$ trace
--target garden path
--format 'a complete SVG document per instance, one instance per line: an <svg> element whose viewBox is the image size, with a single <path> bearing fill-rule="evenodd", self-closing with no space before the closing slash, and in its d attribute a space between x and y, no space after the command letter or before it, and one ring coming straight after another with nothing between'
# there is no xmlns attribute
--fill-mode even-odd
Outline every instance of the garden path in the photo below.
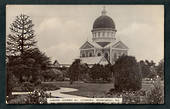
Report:
<svg viewBox="0 0 170 109"><path fill-rule="evenodd" d="M64 94L61 92L69 92L78 91L78 89L72 88L68 88L60 87L60 89L59 90L51 91L47 91L47 93L51 93L51 96L65 98L88 98L86 97L78 96L76 95Z"/></svg>
<svg viewBox="0 0 170 109"><path fill-rule="evenodd" d="M58 90L51 91L47 91L47 93L51 93L51 96L55 97L64 98L87 98L85 97L79 96L67 94L63 94L62 92L69 92L78 91L78 89L72 88L59 87L61 88ZM29 94L29 92L12 92L12 95L20 95Z"/></svg>

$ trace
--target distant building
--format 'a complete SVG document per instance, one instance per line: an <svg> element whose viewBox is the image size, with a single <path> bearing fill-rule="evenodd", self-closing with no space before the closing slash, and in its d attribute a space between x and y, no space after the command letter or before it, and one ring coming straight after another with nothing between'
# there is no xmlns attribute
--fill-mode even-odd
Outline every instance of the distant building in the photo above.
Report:
<svg viewBox="0 0 170 109"><path fill-rule="evenodd" d="M54 66L59 67L60 67L60 65L58 61L56 59L53 64Z"/></svg>
<svg viewBox="0 0 170 109"><path fill-rule="evenodd" d="M107 64L109 63L114 64L117 59L122 55L127 55L128 53L128 48L121 40L117 40L116 37L116 32L117 32L115 23L114 22L111 17L107 16L106 13L107 13L105 9L106 8L104 8L101 13L101 17L100 15L94 22L93 25L93 29L91 30L92 34L92 41L86 41L80 48L80 59L81 59L83 63L88 63L86 64L91 65L96 63L103 64Z"/></svg>
<svg viewBox="0 0 170 109"><path fill-rule="evenodd" d="M70 67L71 64L60 64L57 59L56 61L55 59L54 63L49 66L49 67L54 68L59 68L66 67L66 68Z"/></svg>

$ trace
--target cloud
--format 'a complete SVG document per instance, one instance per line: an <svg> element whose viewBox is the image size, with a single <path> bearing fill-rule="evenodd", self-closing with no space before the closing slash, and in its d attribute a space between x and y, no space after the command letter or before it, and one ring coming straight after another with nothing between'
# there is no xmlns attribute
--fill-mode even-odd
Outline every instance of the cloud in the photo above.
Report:
<svg viewBox="0 0 170 109"><path fill-rule="evenodd" d="M60 63L61 63L64 64L62 63L69 64L67 63L71 64L75 58L78 58L79 54L80 53L76 51L79 51L79 48L77 47L78 46L72 43L61 43L59 44L55 45L57 46L52 46L46 49L43 50L47 53L48 53L49 56L53 58L52 59L53 61L57 59L59 62Z"/></svg>
<svg viewBox="0 0 170 109"><path fill-rule="evenodd" d="M56 59L63 63L67 63L72 61L76 57L79 55L79 47L88 39L90 40L92 37L91 31L94 20L101 15L102 5L10 5L7 7L6 20L7 34L10 34L9 27L10 24L19 13L24 13L30 16L33 21L35 25L36 38L38 42L38 46L41 51L45 51L47 55L51 57L54 61ZM122 40L129 48L129 54L134 56L138 59L146 59L153 60L157 62L163 58L163 49L164 42L163 35L164 31L163 24L164 15L163 6L159 5L107 5L106 8L108 16L109 16L114 20L116 25L117 31L116 37Z"/></svg>
<svg viewBox="0 0 170 109"><path fill-rule="evenodd" d="M121 40L122 40L128 45L129 49L129 54L132 55L136 56L138 60L144 59L153 60L157 62L161 59L163 58L164 54L164 35L162 30L159 29L161 28L154 28L155 25L152 25L138 22L134 22L125 29L121 31L120 31L118 35L120 36ZM163 26L162 27L163 29Z"/></svg>
<svg viewBox="0 0 170 109"><path fill-rule="evenodd" d="M38 44L40 48L41 49L47 53L51 58L52 56L52 60L54 60L56 59L63 63L70 63L74 60L73 59L78 57L79 53L79 48L81 45L82 44L80 40L82 40L82 34L81 34L83 30L82 26L77 22L74 20L69 20L65 22L64 23L62 19L56 17L52 18L45 19L37 28L37 30L38 36L37 34L38 40Z"/></svg>

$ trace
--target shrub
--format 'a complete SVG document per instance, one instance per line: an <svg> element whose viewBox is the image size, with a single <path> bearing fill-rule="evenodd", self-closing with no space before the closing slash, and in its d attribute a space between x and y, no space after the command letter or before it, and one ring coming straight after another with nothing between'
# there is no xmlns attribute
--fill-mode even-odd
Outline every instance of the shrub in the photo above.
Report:
<svg viewBox="0 0 170 109"><path fill-rule="evenodd" d="M101 77L101 75L103 71L103 66L99 64L94 64L92 68L90 70L89 75L92 81L95 81L100 79Z"/></svg>
<svg viewBox="0 0 170 109"><path fill-rule="evenodd" d="M47 104L47 98L51 97L51 95L46 93L42 90L34 90L33 92L29 94L27 100L26 99L26 104Z"/></svg>
<svg viewBox="0 0 170 109"><path fill-rule="evenodd" d="M6 93L7 91L6 96L11 96L13 88L17 87L18 83L19 85L19 80L14 76L12 72L7 69L7 78L6 83L7 81Z"/></svg>
<svg viewBox="0 0 170 109"><path fill-rule="evenodd" d="M27 95L18 95L16 96L11 96L13 97L8 99L10 100L7 100L7 103L10 104L26 104L28 97Z"/></svg>
<svg viewBox="0 0 170 109"><path fill-rule="evenodd" d="M35 91L31 92L27 95L23 95L13 96L14 97L9 100L7 100L7 103L10 104L47 104L47 98L52 97L50 96L52 95L48 94L42 90L33 90Z"/></svg>
<svg viewBox="0 0 170 109"><path fill-rule="evenodd" d="M28 82L23 82L25 83L22 83L21 87L22 91L30 92L34 90L34 85L32 83Z"/></svg>
<svg viewBox="0 0 170 109"><path fill-rule="evenodd" d="M151 89L151 91L147 94L148 96L147 95L147 100L148 104L163 104L164 102L164 91L162 86L161 85L160 79L159 81L160 77L158 80L155 81L153 85L154 85L153 89Z"/></svg>
<svg viewBox="0 0 170 109"><path fill-rule="evenodd" d="M126 104L139 104L140 102L140 93L139 95L138 91L127 91L123 92L123 96L122 94L123 99L123 103Z"/></svg>
<svg viewBox="0 0 170 109"><path fill-rule="evenodd" d="M115 86L116 90L123 91L123 90L130 91L128 90L135 91L141 89L142 83L142 78L139 65L136 60L135 57L129 56L123 56L125 55L122 56L118 59L113 67L113 70L115 74Z"/></svg>
<svg viewBox="0 0 170 109"><path fill-rule="evenodd" d="M107 92L107 98L108 96L115 97L119 97L117 98L121 97L123 99L122 103L125 104L145 104L146 103L145 98L146 100L145 95L145 91L141 90L137 91L123 91L121 92L116 90L112 88L112 89L109 90L109 92Z"/></svg>
<svg viewBox="0 0 170 109"><path fill-rule="evenodd" d="M41 82L40 77L38 80L34 82L35 87L36 86L41 84Z"/></svg>

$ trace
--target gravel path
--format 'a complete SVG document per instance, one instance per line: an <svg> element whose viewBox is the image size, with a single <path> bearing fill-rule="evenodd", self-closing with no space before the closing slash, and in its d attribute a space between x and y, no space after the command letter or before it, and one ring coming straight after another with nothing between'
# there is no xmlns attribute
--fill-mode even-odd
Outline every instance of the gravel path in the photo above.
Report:
<svg viewBox="0 0 170 109"><path fill-rule="evenodd" d="M47 93L51 93L51 96L65 98L86 98L88 97L76 96L77 95L64 94L61 92L69 92L78 91L78 89L70 88L59 87L61 88L59 90L51 91L47 91Z"/></svg>

